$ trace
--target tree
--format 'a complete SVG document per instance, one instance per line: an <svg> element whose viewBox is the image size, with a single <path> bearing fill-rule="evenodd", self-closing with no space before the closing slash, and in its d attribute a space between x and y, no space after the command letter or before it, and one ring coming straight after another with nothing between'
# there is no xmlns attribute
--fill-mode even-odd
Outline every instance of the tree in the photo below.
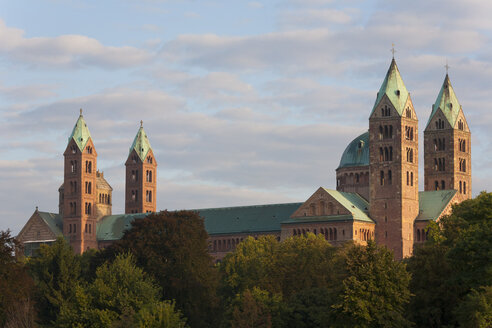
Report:
<svg viewBox="0 0 492 328"><path fill-rule="evenodd" d="M420 326L432 327L451 326L456 324L468 315L466 304L473 304L479 301L478 291L492 284L492 194L483 192L477 197L453 206L452 213L437 224L432 222L429 226L429 240L422 246L417 247L412 258L408 259L408 268L413 277L410 287L414 296L409 307L409 316Z"/></svg>
<svg viewBox="0 0 492 328"><path fill-rule="evenodd" d="M76 291L75 301L71 304L65 303L62 307L56 325L58 327L153 327L184 327L184 321L179 312L174 310L174 304L170 302L160 302L160 290L153 280L135 265L135 261L132 255L126 254L121 254L111 263L105 263L97 269L95 280L84 288L79 286Z"/></svg>
<svg viewBox="0 0 492 328"><path fill-rule="evenodd" d="M80 266L79 257L75 255L72 249L62 237L59 237L52 246L41 245L37 256L30 259L28 263L28 267L37 288L36 295L36 304L40 323L45 324L49 324L56 320L62 306L73 301L77 288L80 283Z"/></svg>
<svg viewBox="0 0 492 328"><path fill-rule="evenodd" d="M333 326L334 316L332 306L335 303L337 295L332 289L321 287L302 290L292 296L288 303L288 312L286 320L286 327L293 328L328 328Z"/></svg>
<svg viewBox="0 0 492 328"><path fill-rule="evenodd" d="M374 241L369 241L367 246L351 245L339 250L340 254L344 260L347 275L343 282L343 290L333 308L337 310L338 317L333 326L346 327L406 327L411 324L404 316L404 307L409 302L410 294L408 287L410 276L406 270L405 264L395 261L392 252L383 246L377 246Z"/></svg>
<svg viewBox="0 0 492 328"><path fill-rule="evenodd" d="M492 327L492 286L488 286L477 290L473 289L466 297L464 301L460 305L456 311L459 327L482 328L487 328Z"/></svg>
<svg viewBox="0 0 492 328"><path fill-rule="evenodd" d="M0 231L0 326L9 328L12 327L34 327L35 311L33 305L33 282L24 265L14 256L15 252L19 250L20 245L14 238L10 236L10 231Z"/></svg>
<svg viewBox="0 0 492 328"><path fill-rule="evenodd" d="M163 211L135 221L131 229L126 231L122 239L116 243L110 252L129 252L134 255L138 266L142 268L154 278L162 290L165 299L175 299L177 305L188 319L192 327L212 325L216 319L217 303L216 293L217 279L217 272L213 265L212 259L208 252L208 235L204 227L203 219L195 212L189 211L181 211L173 212Z"/></svg>
<svg viewBox="0 0 492 328"><path fill-rule="evenodd" d="M232 317L229 325L233 328L259 328L284 327L283 317L286 310L281 296L273 294L255 287L251 290L247 289L242 293L237 295L232 305Z"/></svg>

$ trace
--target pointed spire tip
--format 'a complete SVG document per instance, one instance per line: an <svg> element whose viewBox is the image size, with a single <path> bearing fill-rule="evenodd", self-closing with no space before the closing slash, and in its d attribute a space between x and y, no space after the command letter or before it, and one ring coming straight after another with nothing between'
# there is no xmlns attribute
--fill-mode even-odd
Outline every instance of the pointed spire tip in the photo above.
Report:
<svg viewBox="0 0 492 328"><path fill-rule="evenodd" d="M140 126L142 129L143 125L143 120L141 120L140 122Z"/></svg>
<svg viewBox="0 0 492 328"><path fill-rule="evenodd" d="M83 112L82 108L80 108L80 116L84 116L82 114Z"/></svg>

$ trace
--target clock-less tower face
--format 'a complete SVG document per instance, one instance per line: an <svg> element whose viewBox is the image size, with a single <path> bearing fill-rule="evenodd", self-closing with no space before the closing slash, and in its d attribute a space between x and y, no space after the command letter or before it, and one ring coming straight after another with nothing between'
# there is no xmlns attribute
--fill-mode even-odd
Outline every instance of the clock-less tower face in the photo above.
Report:
<svg viewBox="0 0 492 328"><path fill-rule="evenodd" d="M471 134L461 106L456 96L448 75L446 75L442 86L435 103L432 107L432 111L424 132L425 191L454 189L458 191L457 199L460 201L471 198Z"/></svg>
<svg viewBox="0 0 492 328"><path fill-rule="evenodd" d="M369 180L370 216L376 223L376 241L386 246L393 251L396 259L400 259L410 256L413 250L413 223L419 212L418 193L418 120L409 93L404 84L394 58L379 91L369 121L369 167L370 175Z"/></svg>
<svg viewBox="0 0 492 328"><path fill-rule="evenodd" d="M86 123L81 113L78 119L71 134L67 147L64 153L64 169L63 224L63 233L69 240L71 245L76 253L82 253L86 250L92 248L97 248L95 207L97 198L96 185L97 159L97 154L89 131Z"/></svg>
<svg viewBox="0 0 492 328"><path fill-rule="evenodd" d="M125 164L126 168L125 208L125 213L148 213L156 211L156 171L157 164L147 136L141 125L137 133L129 152L128 158Z"/></svg>

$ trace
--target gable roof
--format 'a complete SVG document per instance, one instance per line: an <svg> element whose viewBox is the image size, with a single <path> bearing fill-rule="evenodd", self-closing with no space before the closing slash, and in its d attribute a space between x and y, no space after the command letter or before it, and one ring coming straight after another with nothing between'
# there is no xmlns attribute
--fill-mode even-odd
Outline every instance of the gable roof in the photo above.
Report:
<svg viewBox="0 0 492 328"><path fill-rule="evenodd" d="M396 110L401 116L408 98L409 94L405 86L399 71L394 58L393 58L384 80L379 90L375 103L371 112L371 116L385 95L386 95Z"/></svg>
<svg viewBox="0 0 492 328"><path fill-rule="evenodd" d="M129 150L130 154L134 149L142 161L143 163L148 153L150 149L151 151L151 146L147 136L143 128L143 126L140 126L140 127Z"/></svg>
<svg viewBox="0 0 492 328"><path fill-rule="evenodd" d="M63 229L62 216L56 213L44 212L38 211L38 213L41 218L47 225L50 229L56 236L63 235L62 230L63 232Z"/></svg>
<svg viewBox="0 0 492 328"><path fill-rule="evenodd" d="M450 81L448 74L446 74L443 84L436 100L432 107L432 111L430 116L426 125L426 130L430 123L430 122L439 109L440 109L452 127L454 128L457 119L460 111L461 107Z"/></svg>
<svg viewBox="0 0 492 328"><path fill-rule="evenodd" d="M68 139L68 143L73 138L81 152L83 151L88 141L91 137L89 130L81 112L79 117L75 125L69 138Z"/></svg>
<svg viewBox="0 0 492 328"><path fill-rule="evenodd" d="M321 187L312 195L315 195L320 189L329 194L332 198L346 209L350 214L323 215L315 216L296 216L281 223L284 224L289 224L311 222L320 222L343 221L359 221L373 223L375 222L368 216L369 203L357 193L345 192L334 190Z"/></svg>
<svg viewBox="0 0 492 328"><path fill-rule="evenodd" d="M419 192L419 214L415 220L436 220L440 217L443 212L447 207L456 194L458 190L439 190L435 191L423 191Z"/></svg>

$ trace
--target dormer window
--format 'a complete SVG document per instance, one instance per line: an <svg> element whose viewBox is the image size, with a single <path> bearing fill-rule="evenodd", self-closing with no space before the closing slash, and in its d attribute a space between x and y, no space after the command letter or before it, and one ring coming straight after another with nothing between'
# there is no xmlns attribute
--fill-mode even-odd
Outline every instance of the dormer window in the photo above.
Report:
<svg viewBox="0 0 492 328"><path fill-rule="evenodd" d="M153 160L151 156L148 156L147 159L147 163L152 164L153 162Z"/></svg>

